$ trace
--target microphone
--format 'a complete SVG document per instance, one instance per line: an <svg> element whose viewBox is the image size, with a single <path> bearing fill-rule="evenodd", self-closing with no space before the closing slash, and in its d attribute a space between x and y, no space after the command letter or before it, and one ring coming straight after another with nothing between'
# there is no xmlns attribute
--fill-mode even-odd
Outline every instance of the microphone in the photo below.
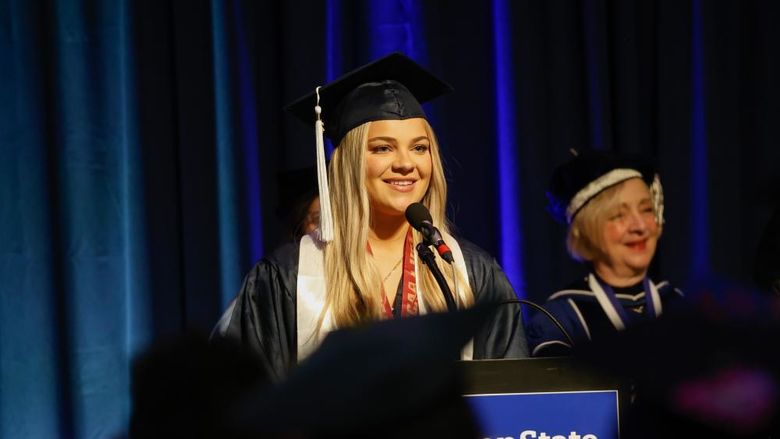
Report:
<svg viewBox="0 0 780 439"><path fill-rule="evenodd" d="M411 225L423 235L423 242L418 243L416 246L419 258L429 267L430 271L440 288L448 310L452 312L457 311L457 304L453 295L444 277L435 261L435 257L429 246L434 245L441 258L449 263L453 273L452 278L454 283L458 280L455 275L454 257L451 251L444 242L440 233L433 225L431 216L427 208L420 203L413 203L407 207L405 214L406 218ZM457 283L454 284L457 292Z"/></svg>
<svg viewBox="0 0 780 439"><path fill-rule="evenodd" d="M439 230L433 225L431 216L427 208L419 202L410 204L405 211L405 215L408 222L417 230L422 233L426 244L434 246L441 258L451 264L455 261L452 252L443 239Z"/></svg>

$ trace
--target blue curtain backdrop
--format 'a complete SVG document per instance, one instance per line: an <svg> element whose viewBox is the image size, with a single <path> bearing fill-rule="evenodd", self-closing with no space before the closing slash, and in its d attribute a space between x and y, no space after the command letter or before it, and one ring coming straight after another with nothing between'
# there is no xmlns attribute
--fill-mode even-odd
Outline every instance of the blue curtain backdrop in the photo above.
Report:
<svg viewBox="0 0 780 439"><path fill-rule="evenodd" d="M775 134L780 122L780 8L776 2L700 1L528 1L454 2L442 0L370 1L45 1L1 0L0 9L0 427L1 438L37 437L92 438L125 435L130 405L130 369L133 356L152 343L189 330L209 330L253 263L281 242L283 228L273 212L278 201L277 172L314 163L312 130L281 112L284 104L354 67L392 51L405 52L450 82L457 92L427 106L443 147L451 188L450 214L460 233L497 256L520 295L539 300L583 271L564 254L564 229L546 216L544 190L554 165L566 159L569 148L593 148L646 153L657 158L666 187L667 224L653 272L679 283L693 275L714 272L749 281L759 236L780 196L780 153Z"/></svg>

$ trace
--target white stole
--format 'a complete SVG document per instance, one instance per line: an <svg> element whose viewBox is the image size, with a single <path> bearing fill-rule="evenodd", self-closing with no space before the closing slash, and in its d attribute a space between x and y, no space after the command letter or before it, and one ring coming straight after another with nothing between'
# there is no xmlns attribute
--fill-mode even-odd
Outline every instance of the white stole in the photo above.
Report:
<svg viewBox="0 0 780 439"><path fill-rule="evenodd" d="M588 275L588 283L591 290L594 294L599 304L617 331L624 331L628 322L624 322L619 313L593 274ZM652 303L654 307L653 311L657 318L662 314L662 305L659 293L657 287L652 280L648 278L649 291L644 292L646 296L648 295L652 296Z"/></svg>
<svg viewBox="0 0 780 439"><path fill-rule="evenodd" d="M311 235L303 235L300 242L298 266L296 308L297 336L297 361L301 361L310 355L320 344L329 331L336 329L329 309L324 316L318 332L318 323L325 305L326 298L323 249L324 244ZM468 273L462 252L456 240L448 234L444 234L447 243L453 253L456 268L461 274L463 279L469 283ZM427 312L424 299L425 292L420 290L419 265L416 249L413 249L415 256L415 278L419 280L416 284L419 311L421 315ZM473 339L462 350L461 359L470 361L473 357ZM462 288L458 288L459 302L463 303L465 299Z"/></svg>

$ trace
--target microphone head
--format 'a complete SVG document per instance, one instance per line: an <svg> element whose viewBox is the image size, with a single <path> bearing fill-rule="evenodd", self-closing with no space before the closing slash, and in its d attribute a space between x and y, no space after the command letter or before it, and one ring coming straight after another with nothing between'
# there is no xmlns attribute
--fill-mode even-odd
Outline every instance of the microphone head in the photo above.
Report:
<svg viewBox="0 0 780 439"><path fill-rule="evenodd" d="M429 211L422 203L417 202L409 205L406 210L405 215L407 220L416 230L420 231L423 223L427 221L428 223L432 224L432 218Z"/></svg>

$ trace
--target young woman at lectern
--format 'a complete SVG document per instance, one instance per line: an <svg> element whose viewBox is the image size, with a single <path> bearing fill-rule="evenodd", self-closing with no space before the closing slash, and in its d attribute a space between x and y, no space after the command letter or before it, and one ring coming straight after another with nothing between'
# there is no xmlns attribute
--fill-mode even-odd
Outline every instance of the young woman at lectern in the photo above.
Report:
<svg viewBox="0 0 780 439"><path fill-rule="evenodd" d="M447 310L443 296L429 268L418 261L415 246L422 238L405 220L405 211L411 203L420 202L430 211L433 223L442 233L455 258L455 270L446 269L439 260L445 279L455 294L458 307L468 307L475 303L516 299L512 288L495 260L471 243L451 237L445 216L447 189L438 144L420 104L452 90L449 86L403 55L393 54L361 67L293 103L288 109L303 120L320 125L336 147L329 163L329 179L325 175L322 139L317 140L320 171L320 228L295 244L283 247L259 262L246 277L238 296L217 327L218 336L238 340L258 355L271 379L283 377L288 369L314 351L329 331L373 321ZM518 306L503 306L464 350L464 358L527 357L527 348Z"/></svg>

